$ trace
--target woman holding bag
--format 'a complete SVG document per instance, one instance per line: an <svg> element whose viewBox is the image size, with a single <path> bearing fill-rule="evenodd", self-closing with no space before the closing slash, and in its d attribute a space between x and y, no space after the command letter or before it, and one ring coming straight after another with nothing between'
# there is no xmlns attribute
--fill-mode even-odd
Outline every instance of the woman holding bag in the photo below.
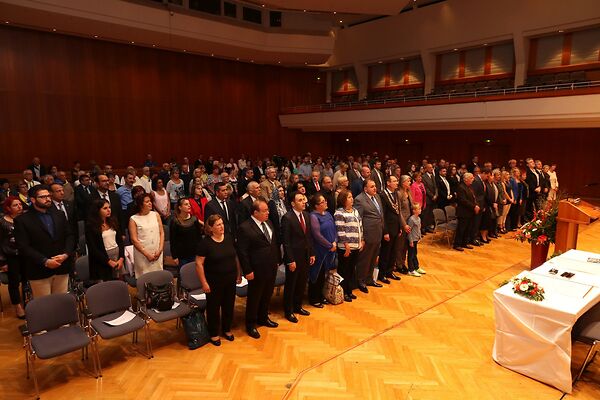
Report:
<svg viewBox="0 0 600 400"><path fill-rule="evenodd" d="M314 241L313 246L316 258L315 262L311 267L309 274L309 303L314 307L322 309L327 302L324 298L323 293L323 287L325 279L325 274L330 270L335 269L337 232L334 220L331 214L327 212L328 204L325 198L322 194L318 193L311 198L311 207L314 211L310 214L312 234Z"/></svg>

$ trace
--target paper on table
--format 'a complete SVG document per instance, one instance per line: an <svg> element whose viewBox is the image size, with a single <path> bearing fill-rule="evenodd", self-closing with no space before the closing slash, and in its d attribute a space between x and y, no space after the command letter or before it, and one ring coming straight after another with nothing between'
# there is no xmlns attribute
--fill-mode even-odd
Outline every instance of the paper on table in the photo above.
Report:
<svg viewBox="0 0 600 400"><path fill-rule="evenodd" d="M202 293L200 294L192 295L190 296L196 300L206 300L206 294L204 293Z"/></svg>
<svg viewBox="0 0 600 400"><path fill-rule="evenodd" d="M124 324L130 321L137 315L128 310L126 310L122 315L115 319L108 321L103 321L107 324L113 326L119 326Z"/></svg>
<svg viewBox="0 0 600 400"><path fill-rule="evenodd" d="M244 277L242 277L241 283L240 283L235 286L239 287L243 287L249 284L248 283L248 282L246 278Z"/></svg>
<svg viewBox="0 0 600 400"><path fill-rule="evenodd" d="M529 277L534 281L538 283L544 290L547 296L552 296L553 292L567 297L581 299L589 292L592 287L591 285L578 283L576 282L556 279L554 276L545 276L534 273L535 277Z"/></svg>

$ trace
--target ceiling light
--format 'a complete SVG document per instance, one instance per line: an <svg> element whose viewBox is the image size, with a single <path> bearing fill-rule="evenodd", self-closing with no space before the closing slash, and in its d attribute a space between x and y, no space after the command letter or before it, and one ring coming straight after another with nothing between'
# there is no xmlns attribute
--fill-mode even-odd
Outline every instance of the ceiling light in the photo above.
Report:
<svg viewBox="0 0 600 400"><path fill-rule="evenodd" d="M264 8L265 6L265 4L260 5Z"/></svg>
<svg viewBox="0 0 600 400"><path fill-rule="evenodd" d="M455 48L452 50L457 51L458 51L458 48Z"/></svg>
<svg viewBox="0 0 600 400"><path fill-rule="evenodd" d="M306 65L309 63L307 62L303 63Z"/></svg>
<svg viewBox="0 0 600 400"><path fill-rule="evenodd" d="M214 57L214 53L211 53L210 56L213 57Z"/></svg>
<svg viewBox="0 0 600 400"><path fill-rule="evenodd" d="M400 60L404 60L404 57L401 57Z"/></svg>
<svg viewBox="0 0 600 400"><path fill-rule="evenodd" d="M132 44L135 44L135 42L133 41L129 42Z"/></svg>
<svg viewBox="0 0 600 400"><path fill-rule="evenodd" d="M56 28L53 28L52 31L55 32L57 31Z"/></svg>
<svg viewBox="0 0 600 400"><path fill-rule="evenodd" d="M10 22L9 21L5 21L5 24L9 24Z"/></svg>
<svg viewBox="0 0 600 400"><path fill-rule="evenodd" d="M281 64L281 61L278 61L278 64Z"/></svg>
<svg viewBox="0 0 600 400"><path fill-rule="evenodd" d="M488 43L484 43L484 46L488 46Z"/></svg>
<svg viewBox="0 0 600 400"><path fill-rule="evenodd" d="M156 47L155 43L154 45L153 43L152 47Z"/></svg>
<svg viewBox="0 0 600 400"><path fill-rule="evenodd" d="M185 49L183 49L183 52L187 52L187 50Z"/></svg>
<svg viewBox="0 0 600 400"><path fill-rule="evenodd" d="M378 61L379 64L382 64L384 62L382 61Z"/></svg>
<svg viewBox="0 0 600 400"><path fill-rule="evenodd" d="M305 10L304 8L303 12L307 12L306 8Z"/></svg>
<svg viewBox="0 0 600 400"><path fill-rule="evenodd" d="M254 63L254 60L250 60L251 63Z"/></svg>
<svg viewBox="0 0 600 400"><path fill-rule="evenodd" d="M348 142L351 140L348 138L346 138L345 141Z"/></svg>
<svg viewBox="0 0 600 400"><path fill-rule="evenodd" d="M338 13L335 11L332 13L335 15Z"/></svg>
<svg viewBox="0 0 600 400"><path fill-rule="evenodd" d="M559 33L563 33L565 31L563 30L558 30Z"/></svg>
<svg viewBox="0 0 600 400"><path fill-rule="evenodd" d="M94 35L94 38L98 38L98 35Z"/></svg>
<svg viewBox="0 0 600 400"><path fill-rule="evenodd" d="M236 61L239 61L239 58L236 58Z"/></svg>
<svg viewBox="0 0 600 400"><path fill-rule="evenodd" d="M339 20L339 23L343 23L343 20Z"/></svg>
<svg viewBox="0 0 600 400"><path fill-rule="evenodd" d="M318 77L317 76L317 80L320 80L322 78Z"/></svg>

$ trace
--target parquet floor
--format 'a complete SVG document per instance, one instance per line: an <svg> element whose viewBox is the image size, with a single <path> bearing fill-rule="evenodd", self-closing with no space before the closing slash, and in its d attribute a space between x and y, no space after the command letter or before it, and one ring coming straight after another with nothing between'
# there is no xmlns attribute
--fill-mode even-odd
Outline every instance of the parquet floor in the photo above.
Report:
<svg viewBox="0 0 600 400"><path fill-rule="evenodd" d="M182 330L175 330L174 322L152 326L155 359L149 360L138 353L128 337L100 342L103 378L94 380L87 363L83 365L77 353L38 363L38 375L43 399L300 399L561 399L560 391L497 365L491 357L494 334L494 318L492 293L500 282L528 267L529 247L513 240L507 235L482 248L460 253L449 250L444 240L427 235L420 248L420 259L428 274L421 278L404 277L401 281L380 289L373 289L366 295L358 292L358 300L320 310L307 306L312 315L293 325L284 319L281 310L281 296L274 296L272 303L272 318L281 324L277 329L260 328L262 339L254 340L245 335L243 322L244 300L239 298L236 304L235 342L225 342L218 348L209 344L195 351L187 351ZM0 322L0 399L25 399L34 397L33 383L25 378L24 357L17 328L20 322L14 318L4 285L0 290L6 311ZM600 361L595 361L568 398L587 400L600 399ZM600 253L600 222L580 232L579 248ZM575 345L573 368L580 366L586 348Z"/></svg>

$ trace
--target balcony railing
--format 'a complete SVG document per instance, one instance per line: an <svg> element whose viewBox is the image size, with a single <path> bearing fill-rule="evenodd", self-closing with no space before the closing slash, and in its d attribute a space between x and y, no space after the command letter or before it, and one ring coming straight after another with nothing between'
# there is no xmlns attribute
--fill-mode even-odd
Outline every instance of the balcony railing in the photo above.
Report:
<svg viewBox="0 0 600 400"><path fill-rule="evenodd" d="M282 114L291 113L302 113L350 109L356 107L364 108L365 106L382 105L401 105L405 103L411 103L410 105L418 106L420 101L427 105L427 101L436 100L445 100L462 99L476 101L482 98L497 96L509 96L517 94L525 94L546 93L554 91L573 91L585 88L596 88L600 89L600 81L584 81L586 82L564 83L547 85L529 86L523 86L515 88L493 89L487 89L474 91L454 92L407 97L397 97L393 98L330 103L314 105L308 105L288 107L282 110Z"/></svg>

